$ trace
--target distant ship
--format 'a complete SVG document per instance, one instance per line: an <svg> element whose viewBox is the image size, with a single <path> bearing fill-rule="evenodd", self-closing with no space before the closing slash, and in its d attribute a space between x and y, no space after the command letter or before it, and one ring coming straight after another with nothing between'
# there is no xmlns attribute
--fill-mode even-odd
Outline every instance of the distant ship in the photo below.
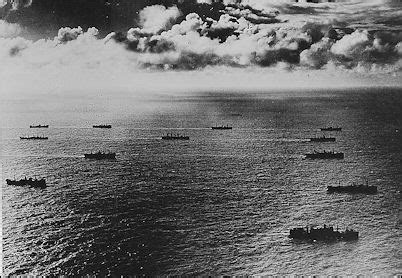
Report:
<svg viewBox="0 0 402 278"><path fill-rule="evenodd" d="M48 137L42 136L29 136L25 137L23 136L19 138L22 140L48 140Z"/></svg>
<svg viewBox="0 0 402 278"><path fill-rule="evenodd" d="M375 186L369 186L367 181L366 184L354 184L346 186L329 186L327 187L327 191L331 193L335 192L340 193L357 193L376 194L377 192L377 187Z"/></svg>
<svg viewBox="0 0 402 278"><path fill-rule="evenodd" d="M93 129L94 128L109 129L113 127L110 125L93 125Z"/></svg>
<svg viewBox="0 0 402 278"><path fill-rule="evenodd" d="M28 178L24 177L26 178L18 180L14 180L6 179L6 181L7 185L24 186L29 186L37 188L45 188L46 186L46 181L44 178L40 179L36 179Z"/></svg>
<svg viewBox="0 0 402 278"><path fill-rule="evenodd" d="M168 134L170 133L166 134L168 135L162 136L162 140L188 140L190 139L189 136L187 136L179 134Z"/></svg>
<svg viewBox="0 0 402 278"><path fill-rule="evenodd" d="M210 128L213 130L231 130L232 128L232 127L227 125L225 126L214 126Z"/></svg>
<svg viewBox="0 0 402 278"><path fill-rule="evenodd" d="M30 128L49 128L49 125L42 125L38 124L40 125L30 125Z"/></svg>
<svg viewBox="0 0 402 278"><path fill-rule="evenodd" d="M331 226L326 226L325 224L323 228L295 228L290 230L289 238L303 240L331 241L338 240L342 240L346 241L353 240L358 240L358 232L351 229L347 229L344 231L333 230L335 229Z"/></svg>
<svg viewBox="0 0 402 278"><path fill-rule="evenodd" d="M324 136L320 137L316 137L310 138L310 141L313 142L335 142L336 140L336 138L332 137L327 137Z"/></svg>
<svg viewBox="0 0 402 278"><path fill-rule="evenodd" d="M312 153L305 154L306 158L311 159L344 159L344 153L337 153L332 151L328 151L318 152L315 151Z"/></svg>
<svg viewBox="0 0 402 278"><path fill-rule="evenodd" d="M113 152L107 153L103 153L99 151L95 153L90 153L84 154L85 158L90 159L102 160L109 159L116 159L116 153L111 153Z"/></svg>
<svg viewBox="0 0 402 278"><path fill-rule="evenodd" d="M321 131L342 131L342 128L340 127L323 127L325 128L320 128Z"/></svg>

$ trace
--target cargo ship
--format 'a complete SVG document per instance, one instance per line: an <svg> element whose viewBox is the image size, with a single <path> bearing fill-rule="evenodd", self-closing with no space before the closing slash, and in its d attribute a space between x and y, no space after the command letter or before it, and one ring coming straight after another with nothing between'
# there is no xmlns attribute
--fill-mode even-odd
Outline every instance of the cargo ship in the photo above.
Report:
<svg viewBox="0 0 402 278"><path fill-rule="evenodd" d="M305 154L305 157L308 159L344 159L344 153L339 153L331 151L327 151L319 152L315 151L312 153Z"/></svg>
<svg viewBox="0 0 402 278"><path fill-rule="evenodd" d="M170 133L166 134L168 135L162 136L162 140L188 140L190 139L189 136L178 134L168 134Z"/></svg>
<svg viewBox="0 0 402 278"><path fill-rule="evenodd" d="M46 186L46 181L44 178L40 179L27 178L25 177L24 179L16 180L6 179L6 181L7 185L24 186L28 186L36 188L45 188Z"/></svg>
<svg viewBox="0 0 402 278"><path fill-rule="evenodd" d="M325 128L320 128L321 131L342 131L342 128L340 127L323 127Z"/></svg>
<svg viewBox="0 0 402 278"><path fill-rule="evenodd" d="M30 125L30 128L49 128L49 125L42 125L38 124L40 125Z"/></svg>
<svg viewBox="0 0 402 278"><path fill-rule="evenodd" d="M354 184L346 186L328 186L326 190L330 193L357 193L372 194L376 194L378 190L376 186L369 186L367 181L366 184Z"/></svg>
<svg viewBox="0 0 402 278"><path fill-rule="evenodd" d="M231 130L233 127L227 125L225 126L214 126L210 128L213 130Z"/></svg>
<svg viewBox="0 0 402 278"><path fill-rule="evenodd" d="M337 139L333 137L329 137L321 136L322 137L317 137L309 138L311 142L335 142L336 140Z"/></svg>
<svg viewBox="0 0 402 278"><path fill-rule="evenodd" d="M23 140L48 140L48 137L42 136L21 136L20 139Z"/></svg>
<svg viewBox="0 0 402 278"><path fill-rule="evenodd" d="M112 128L112 126L110 125L93 125L93 128L108 129Z"/></svg>
<svg viewBox="0 0 402 278"><path fill-rule="evenodd" d="M304 228L294 228L290 230L289 238L301 240L316 241L349 241L358 239L359 233L351 229L347 229L344 231L334 230L333 226L327 226L325 225L321 228L306 227Z"/></svg>
<svg viewBox="0 0 402 278"><path fill-rule="evenodd" d="M99 151L95 153L88 153L84 154L84 157L87 159L106 160L112 160L116 159L116 153L111 152L107 153L104 153Z"/></svg>

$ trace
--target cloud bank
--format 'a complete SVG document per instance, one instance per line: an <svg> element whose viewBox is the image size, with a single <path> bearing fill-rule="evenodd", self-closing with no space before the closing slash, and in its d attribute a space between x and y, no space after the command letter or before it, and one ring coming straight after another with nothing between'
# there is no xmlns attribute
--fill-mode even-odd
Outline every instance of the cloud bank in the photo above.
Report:
<svg viewBox="0 0 402 278"><path fill-rule="evenodd" d="M21 8L29 7L32 3L32 0L0 0L0 7L3 7L7 5L10 5L13 10L17 10Z"/></svg>
<svg viewBox="0 0 402 278"><path fill-rule="evenodd" d="M12 75L28 77L27 72L36 73L39 79L58 73L57 80L62 81L62 76L72 72L81 72L83 76L104 74L110 82L129 82L124 80L138 77L148 79L143 74L162 74L190 71L186 76L194 76L195 72L202 72L203 78L213 72L235 72L238 80L241 71L243 76L257 76L263 79L275 75L285 77L276 79L288 86L293 75L300 79L294 86L310 86L324 86L325 80L315 81L308 76L316 74L337 84L343 79L352 86L373 86L371 80L381 78L383 85L401 86L400 75L402 67L402 37L401 26L394 22L401 9L392 5L385 5L383 1L370 1L364 5L360 2L336 3L311 3L291 1L280 1L228 0L223 1L199 0L191 2L180 1L171 6L157 5L148 6L139 12L138 25L128 28L126 32L113 32L102 38L95 27L85 31L80 27L65 27L60 29L55 38L33 41L19 37L25 28L0 20L0 74L12 84ZM263 86L276 87L275 78L269 78L270 82L255 82ZM358 11L365 11L368 15L355 26L361 15ZM356 77L357 82L343 78L347 75ZM380 10L385 17L370 14ZM30 3L26 1L14 1L23 6Z"/></svg>
<svg viewBox="0 0 402 278"><path fill-rule="evenodd" d="M23 31L23 29L19 24L11 23L5 22L7 21L0 20L0 38L11 38L19 36Z"/></svg>

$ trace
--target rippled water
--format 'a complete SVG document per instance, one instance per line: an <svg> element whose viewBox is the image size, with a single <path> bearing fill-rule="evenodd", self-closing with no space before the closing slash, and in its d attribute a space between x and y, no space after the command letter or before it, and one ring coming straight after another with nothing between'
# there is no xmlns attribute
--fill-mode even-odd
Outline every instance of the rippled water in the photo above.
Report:
<svg viewBox="0 0 402 278"><path fill-rule="evenodd" d="M205 275L284 274L328 275L375 274L401 274L401 220L398 216L401 199L402 169L402 95L399 89L334 92L234 94L204 93L172 97L162 96L140 100L121 96L115 99L98 98L59 100L6 100L1 103L2 128L3 260L5 274L57 274L80 275L88 274ZM355 229L360 232L360 240L353 242L320 243L294 242L287 237L289 229L296 226L321 225L326 223ZM378 195L327 194L326 185L347 184L363 179L380 188ZM7 186L4 179L35 175L47 177L49 187L44 190ZM346 159L333 161L306 161L302 154L315 150L343 150ZM302 139L321 134L316 130L325 126L342 126L344 131L332 134L338 139L336 143L312 143ZM83 158L84 152L110 149L117 152L117 161L88 161ZM168 142L160 140L161 135L168 132L188 134L192 140L184 142ZM49 141L19 141L18 136L34 133L49 135ZM229 131L212 131L209 127L216 124L232 124L235 128ZM28 125L39 123L51 124L49 129L29 130ZM92 124L109 123L114 127L110 130L92 129Z"/></svg>

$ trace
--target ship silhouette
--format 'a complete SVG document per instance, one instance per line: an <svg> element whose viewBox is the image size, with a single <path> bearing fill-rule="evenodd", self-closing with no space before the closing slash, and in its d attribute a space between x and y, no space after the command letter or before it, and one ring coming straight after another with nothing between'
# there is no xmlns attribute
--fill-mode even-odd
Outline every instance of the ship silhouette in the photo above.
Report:
<svg viewBox="0 0 402 278"><path fill-rule="evenodd" d="M20 139L23 140L48 140L48 137L42 136L21 136Z"/></svg>
<svg viewBox="0 0 402 278"><path fill-rule="evenodd" d="M335 142L336 140L336 138L332 137L320 136L322 137L315 137L309 138L311 142Z"/></svg>
<svg viewBox="0 0 402 278"><path fill-rule="evenodd" d="M210 128L213 130L231 130L233 127L227 125L225 126L221 125L223 126L214 126Z"/></svg>
<svg viewBox="0 0 402 278"><path fill-rule="evenodd" d="M170 133L166 134L168 135L162 136L162 140L188 140L190 139L189 136L178 134L168 134Z"/></svg>
<svg viewBox="0 0 402 278"><path fill-rule="evenodd" d="M116 159L116 153L111 152L107 153L104 153L100 151L99 151L95 153L85 153L84 156L87 160L88 159L105 160Z"/></svg>
<svg viewBox="0 0 402 278"><path fill-rule="evenodd" d="M93 129L94 128L109 129L113 127L111 125L107 125L103 124L101 125L93 125Z"/></svg>
<svg viewBox="0 0 402 278"><path fill-rule="evenodd" d="M7 185L24 186L28 186L36 188L45 188L46 186L46 181L44 178L40 179L27 178L25 177L24 179L16 180L6 179L6 181Z"/></svg>
<svg viewBox="0 0 402 278"><path fill-rule="evenodd" d="M319 241L335 241L340 240L344 241L357 240L358 238L358 232L351 229L347 229L344 231L333 230L335 229L331 226L327 226L325 225L321 228L306 227L304 228L295 228L291 229L289 234L289 238L303 240L307 240L312 241L314 240Z"/></svg>
<svg viewBox="0 0 402 278"><path fill-rule="evenodd" d="M328 192L332 193L336 192L337 193L359 193L372 194L376 194L377 192L377 187L375 186L369 186L367 181L366 184L354 184L346 186L328 186L327 189Z"/></svg>
<svg viewBox="0 0 402 278"><path fill-rule="evenodd" d="M323 127L325 128L320 128L321 131L342 131L342 128L340 127Z"/></svg>
<svg viewBox="0 0 402 278"><path fill-rule="evenodd" d="M40 125L30 125L30 128L49 128L49 125L42 125L38 124Z"/></svg>
<svg viewBox="0 0 402 278"><path fill-rule="evenodd" d="M308 159L344 159L344 153L339 153L331 151L326 151L324 150L323 152L319 152L315 151L312 153L305 154L305 157Z"/></svg>

